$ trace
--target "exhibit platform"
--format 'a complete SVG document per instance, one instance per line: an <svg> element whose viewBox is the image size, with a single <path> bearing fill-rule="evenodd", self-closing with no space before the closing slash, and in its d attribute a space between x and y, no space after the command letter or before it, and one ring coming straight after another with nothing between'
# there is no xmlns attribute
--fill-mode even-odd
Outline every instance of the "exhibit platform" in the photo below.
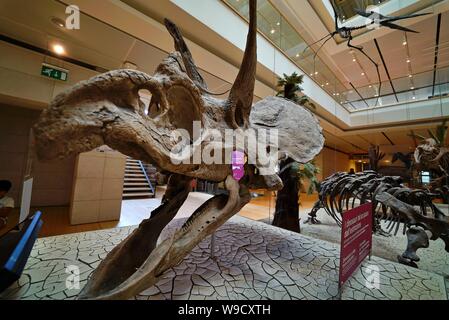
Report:
<svg viewBox="0 0 449 320"><path fill-rule="evenodd" d="M222 299L252 300L267 299L308 299L319 300L338 299L338 283L339 245L283 230L266 224L235 216L219 229L215 234L214 256L211 258L210 237L201 242L179 265L165 272L158 283L134 298L141 300L180 299ZM128 235L135 227L119 228L38 239L21 278L1 295L0 299L75 299L91 273L110 250ZM370 299L393 300L448 300L448 295L444 277L438 274L409 267L373 256L371 260L366 260L345 286L340 299L347 300L365 300ZM161 238L166 237L183 223L184 219L176 219L162 233ZM74 267L79 270L79 287L77 288L73 272ZM379 270L378 285L373 280L372 270Z"/></svg>

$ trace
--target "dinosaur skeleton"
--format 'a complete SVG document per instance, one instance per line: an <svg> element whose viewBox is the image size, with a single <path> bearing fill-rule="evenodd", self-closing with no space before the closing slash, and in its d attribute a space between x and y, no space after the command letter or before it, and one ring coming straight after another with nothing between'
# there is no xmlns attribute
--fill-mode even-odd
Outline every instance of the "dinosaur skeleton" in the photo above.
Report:
<svg viewBox="0 0 449 320"><path fill-rule="evenodd" d="M171 174L161 206L153 211L150 218L143 221L136 230L110 252L91 276L80 295L79 299L127 299L154 285L165 271L179 263L194 247L240 210L250 199L249 187L276 190L282 189L282 182L275 170L279 159L289 157L300 163L305 163L313 159L321 150L324 144L322 130L313 114L296 104L282 98L268 97L252 106L257 61L256 52L257 18L256 11L256 0L250 0L250 21L246 47L241 68L226 100L221 100L211 96L177 27L167 19L165 23L174 40L177 52L170 54L159 66L153 76L134 70L118 70L109 72L80 83L56 97L42 114L34 128L37 156L43 160L61 158L91 150L105 144L131 157L145 161ZM192 121L199 121L206 131L212 129L223 132L227 129L278 129L279 145L268 145L267 149L276 147L278 158L266 165L258 152L256 164L245 164L245 175L239 182L232 178L231 164L207 164L202 161L198 165L191 161L173 164L171 155L176 144L171 135L173 130L182 129L192 132ZM217 195L201 205L175 234L158 244L158 239L162 230L174 217L188 196L192 177L217 182L224 181L228 194ZM234 151L233 145L219 144L205 135L190 140L192 151L184 156L184 160L191 160L196 151L210 148L225 155ZM144 112L145 107L139 97L140 89L148 89L152 95L148 114ZM244 150L246 154L253 151L254 146L247 144Z"/></svg>
<svg viewBox="0 0 449 320"><path fill-rule="evenodd" d="M446 192L449 192L448 186L449 172L449 148L439 146L435 140L431 138L427 139L423 143L416 147L414 155L415 160L415 164L427 170L433 170L441 173L441 183L446 190Z"/></svg>
<svg viewBox="0 0 449 320"><path fill-rule="evenodd" d="M373 202L373 231L385 235L397 235L402 223L402 233L407 234L408 242L406 251L398 257L399 262L417 267L415 262L420 260L416 253L419 248L426 248L429 244L429 239L434 240L441 238L445 244L445 250L449 253L449 218L432 203L432 199L438 196L425 190L413 190L404 186L400 177L388 176L382 176L373 171L366 171L361 173L351 174L341 172L333 174L321 183L318 200L309 214L308 223L320 223L316 218L317 211L322 208L341 226L341 217L342 213L366 202ZM386 231L382 230L381 225L382 220L386 222Z"/></svg>

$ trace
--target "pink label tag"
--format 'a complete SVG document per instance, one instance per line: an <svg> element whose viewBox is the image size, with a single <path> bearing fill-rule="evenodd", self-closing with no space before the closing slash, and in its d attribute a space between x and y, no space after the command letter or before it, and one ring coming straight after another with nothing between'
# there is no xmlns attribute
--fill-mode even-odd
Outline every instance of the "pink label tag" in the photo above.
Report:
<svg viewBox="0 0 449 320"><path fill-rule="evenodd" d="M232 154L232 168L233 178L238 181L244 176L244 172L245 156L243 152L239 151L233 151Z"/></svg>

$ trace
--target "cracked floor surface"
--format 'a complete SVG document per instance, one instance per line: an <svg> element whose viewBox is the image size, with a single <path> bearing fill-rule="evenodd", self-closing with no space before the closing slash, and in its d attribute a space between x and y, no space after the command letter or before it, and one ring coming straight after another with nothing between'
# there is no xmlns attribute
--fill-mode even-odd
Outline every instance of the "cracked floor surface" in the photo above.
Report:
<svg viewBox="0 0 449 320"><path fill-rule="evenodd" d="M337 294L338 263L339 245L279 229L266 224L235 216L219 229L215 234L215 256L211 259L210 236L201 242L179 265L166 271L156 285L142 292L135 299L151 300L158 299L250 299L335 299ZM130 233L136 227L124 227L113 229L38 239L21 278L0 296L3 299L75 299L88 277L110 250ZM366 261L346 285L341 299L394 299L448 299L443 277L433 273L408 267L373 256L372 261ZM369 266L375 265L379 270L380 289L369 289L366 282L370 272ZM79 270L80 288L67 288L66 283L70 278L68 266L76 266ZM160 238L166 237L182 224L185 219L175 219L164 231Z"/></svg>

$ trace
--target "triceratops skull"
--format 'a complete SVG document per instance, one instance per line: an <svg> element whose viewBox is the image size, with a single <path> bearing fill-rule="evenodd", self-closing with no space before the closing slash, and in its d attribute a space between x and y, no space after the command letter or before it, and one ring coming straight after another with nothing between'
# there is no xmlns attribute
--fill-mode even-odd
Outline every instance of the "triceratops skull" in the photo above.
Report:
<svg viewBox="0 0 449 320"><path fill-rule="evenodd" d="M172 131L182 129L190 135L190 151L183 155L184 160L191 160L197 149L213 148L217 152L216 142L207 135L193 136L193 122L197 121L206 131L213 129L222 133L227 129L278 129L279 145L268 145L276 149L278 157L289 157L304 164L314 158L323 147L324 141L318 121L310 112L295 104L281 98L269 97L252 106L257 61L256 54L256 0L250 0L250 25L246 48L241 68L227 100L216 99L208 90L179 31L174 24L166 20L166 26L174 39L177 52L170 54L160 65L153 76L134 70L118 70L109 72L80 83L69 90L57 96L43 113L34 128L38 156L42 159L60 158L90 150L105 144L125 154L152 164L171 174L161 206L153 211L150 218L143 221L135 231L112 251L94 272L79 298L111 299L116 298L129 298L156 283L162 273L182 260L191 249L243 207L251 199L247 188L254 187L280 190L282 183L276 172L276 162L262 165L259 157L254 164L245 164L245 177L239 182L232 178L231 164L225 162L210 164L187 161L176 163L172 162L173 150L178 142L172 135ZM189 194L191 178L198 178L217 182L224 181L229 194L213 197L201 206L174 235L157 246L157 240L162 230L174 217ZM138 92L144 89L150 91L152 96L147 114ZM218 148L224 157L234 150L234 145L221 144ZM244 152L249 154L255 146L247 145Z"/></svg>

